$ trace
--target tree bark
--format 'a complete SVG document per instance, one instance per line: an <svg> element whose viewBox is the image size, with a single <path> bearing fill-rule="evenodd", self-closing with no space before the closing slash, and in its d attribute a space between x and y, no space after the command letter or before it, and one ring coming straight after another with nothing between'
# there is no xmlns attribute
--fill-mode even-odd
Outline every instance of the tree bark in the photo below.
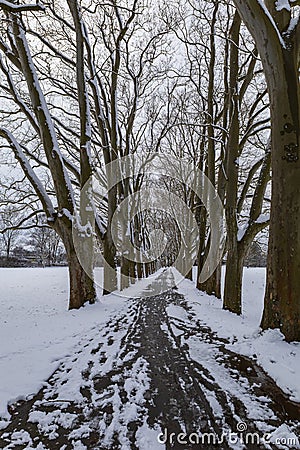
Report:
<svg viewBox="0 0 300 450"><path fill-rule="evenodd" d="M10 256L10 250L11 246L10 242L10 238L8 236L8 239L6 247L6 259L9 260Z"/></svg>
<svg viewBox="0 0 300 450"><path fill-rule="evenodd" d="M228 248L225 282L225 288L223 308L239 315L241 314L242 310L242 286L243 270L244 254L239 247L240 243L235 243L238 244L233 247Z"/></svg>
<svg viewBox="0 0 300 450"><path fill-rule="evenodd" d="M300 341L300 229L299 225L300 217L300 193L299 126L299 81L298 77L299 57L299 22L292 32L286 33L286 25L291 18L290 12L287 20L286 10L278 11L274 8L274 2L268 1L266 5L270 14L266 13L263 6L260 2L251 0L233 0L248 28L256 42L262 61L267 82L271 108L272 138L272 195L267 275L264 312L261 325L263 329L272 328L279 328L283 333L287 341ZM272 14L274 23L270 18Z"/></svg>
<svg viewBox="0 0 300 450"><path fill-rule="evenodd" d="M103 242L103 253L104 259L106 263L104 266L104 280L103 295L106 295L113 292L113 291L117 290L117 283L116 260L116 249L114 244L112 238L110 230L110 224L108 224L108 229Z"/></svg>
<svg viewBox="0 0 300 450"><path fill-rule="evenodd" d="M143 264L139 262L137 264L137 277L138 279L142 279L143 277Z"/></svg>
<svg viewBox="0 0 300 450"><path fill-rule="evenodd" d="M261 165L261 169L253 197L247 227L244 232L243 236L239 239L238 234L236 229L232 239L227 242L228 248L225 279L224 300L224 308L238 314L242 313L242 283L244 259L247 254L252 242L257 234L269 224L268 220L262 221L258 221L260 215L262 210L263 201L267 184L269 180L271 156L269 147Z"/></svg>
<svg viewBox="0 0 300 450"><path fill-rule="evenodd" d="M185 278L192 281L193 279L193 272L192 267L185 276Z"/></svg>
<svg viewBox="0 0 300 450"><path fill-rule="evenodd" d="M150 274L150 263L144 263L144 267L145 277L146 279Z"/></svg>
<svg viewBox="0 0 300 450"><path fill-rule="evenodd" d="M69 309L77 309L83 306L86 302L95 303L96 295L93 281L84 270L81 265L78 259L77 255L75 251L70 251L67 255L68 262L69 268L69 287L70 291L69 304Z"/></svg>
<svg viewBox="0 0 300 450"><path fill-rule="evenodd" d="M129 271L130 279L130 283L133 284L136 282L136 263L133 261L129 261Z"/></svg>
<svg viewBox="0 0 300 450"><path fill-rule="evenodd" d="M225 208L227 232L227 258L224 293L224 302L223 307L237 314L241 314L241 303L242 263L239 257L238 244L237 200L238 196L238 177L239 167L238 163L239 151L239 133L240 135L239 114L238 82L239 64L239 46L241 19L236 11L232 24L230 32L230 58L229 101L230 106L229 111L230 125L226 151L226 173L228 178L226 182L226 201Z"/></svg>
<svg viewBox="0 0 300 450"><path fill-rule="evenodd" d="M218 298L221 299L221 264L219 264L213 273L206 282L201 284L201 290L203 290L209 295L213 295Z"/></svg>
<svg viewBox="0 0 300 450"><path fill-rule="evenodd" d="M216 154L215 150L214 129L214 107L215 71L216 57L215 34L215 29L219 7L219 2L215 1L214 6L211 24L210 47L210 60L208 70L209 77L208 84L208 118L207 118L209 125L207 131L208 139L207 162L207 175L209 179L214 186L216 185L215 174L216 169L215 160ZM210 277L206 281L201 283L198 281L203 264L203 259L200 252L198 259L198 265L197 288L200 290L205 292L209 295L214 295L218 298L221 298L221 272L218 267ZM206 222L207 216L203 217L205 223L204 227L206 227ZM204 252L208 254L208 251ZM201 242L201 235L200 240Z"/></svg>
<svg viewBox="0 0 300 450"><path fill-rule="evenodd" d="M282 87L277 94L271 94L272 122L272 171L273 175L271 215L270 222L270 234L267 271L267 284L265 298L265 305L262 323L263 329L272 328L280 328L288 341L300 341L300 229L299 225L300 217L300 190L299 129L299 88L291 89L298 83L296 69L286 74L286 86ZM285 62L290 65L290 61Z"/></svg>
<svg viewBox="0 0 300 450"><path fill-rule="evenodd" d="M68 218L63 217L57 218L53 225L53 227L61 238L65 248L68 263L69 271L69 309L77 309L84 305L87 302L94 303L97 297L93 278L93 263L88 264L87 259L93 257L88 248L86 252L82 253L85 259L84 266L89 268L91 271L90 275L85 271L76 251L73 238L72 225ZM83 245L87 242L84 238Z"/></svg>
<svg viewBox="0 0 300 450"><path fill-rule="evenodd" d="M130 271L129 260L123 256L121 258L121 290L126 289L128 286L129 288L129 283Z"/></svg>

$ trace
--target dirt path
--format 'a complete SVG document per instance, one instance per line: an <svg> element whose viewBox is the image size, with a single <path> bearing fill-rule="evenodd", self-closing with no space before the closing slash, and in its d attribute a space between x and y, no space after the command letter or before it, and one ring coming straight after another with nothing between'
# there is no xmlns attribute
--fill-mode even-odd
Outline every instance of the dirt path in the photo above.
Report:
<svg viewBox="0 0 300 450"><path fill-rule="evenodd" d="M12 420L6 429L0 432L0 449L29 449L34 448L51 450L92 449L194 449L222 449L299 448L291 442L287 446L269 443L269 434L276 429L289 426L289 430L299 435L300 406L289 401L276 385L254 361L226 350L226 342L220 339L196 317L183 296L170 287L172 283L170 272L165 271L150 288L155 292L158 285L167 291L158 295L129 300L124 312L109 321L105 328L99 330L99 339L82 343L77 352L67 358L36 396L11 407ZM189 342L199 341L202 353L211 356L208 363L202 364L201 357L195 358L189 347ZM183 312L180 318L173 313L179 309Z"/></svg>

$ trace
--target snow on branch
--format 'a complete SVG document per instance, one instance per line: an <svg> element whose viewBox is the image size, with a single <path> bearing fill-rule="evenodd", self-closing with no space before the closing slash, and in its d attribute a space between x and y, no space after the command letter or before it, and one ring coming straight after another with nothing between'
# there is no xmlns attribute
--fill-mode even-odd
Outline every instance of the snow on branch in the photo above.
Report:
<svg viewBox="0 0 300 450"><path fill-rule="evenodd" d="M291 7L289 0L278 0L275 2L275 6L277 11L282 11L280 10L287 9L285 10L290 11Z"/></svg>
<svg viewBox="0 0 300 450"><path fill-rule="evenodd" d="M46 100L45 95L41 88L40 83L26 37L25 29L19 19L14 18L13 23L13 32L18 53L20 58L22 71L25 77L29 92L33 109L39 125L41 139L45 152L54 184L58 202L60 206L72 209L75 203L73 190L70 179L65 166L63 157L59 147L55 128Z"/></svg>
<svg viewBox="0 0 300 450"><path fill-rule="evenodd" d="M49 217L54 216L55 212L52 202L40 180L34 171L24 153L19 143L15 138L11 132L3 128L0 128L0 136L6 139L10 145L14 153L16 159L19 163L26 177L30 182L34 188L37 195L43 206L45 212Z"/></svg>
<svg viewBox="0 0 300 450"><path fill-rule="evenodd" d="M256 219L255 223L260 224L267 224L265 225L269 224L270 218L270 214L260 214L260 216Z"/></svg>
<svg viewBox="0 0 300 450"><path fill-rule="evenodd" d="M242 18L252 35L257 39L257 47L266 46L268 51L270 51L276 41L277 41L283 49L287 47L275 21L265 3L263 0L234 0L234 3ZM267 35L269 39L265 39Z"/></svg>
<svg viewBox="0 0 300 450"><path fill-rule="evenodd" d="M1 8L6 11L11 12L33 11L44 11L46 7L38 2L34 4L27 4L19 5L6 0L0 0L0 8Z"/></svg>
<svg viewBox="0 0 300 450"><path fill-rule="evenodd" d="M291 8L294 6L298 6L300 5L300 1L298 0L277 0L275 3L276 11L281 11L284 9L285 9L290 12Z"/></svg>

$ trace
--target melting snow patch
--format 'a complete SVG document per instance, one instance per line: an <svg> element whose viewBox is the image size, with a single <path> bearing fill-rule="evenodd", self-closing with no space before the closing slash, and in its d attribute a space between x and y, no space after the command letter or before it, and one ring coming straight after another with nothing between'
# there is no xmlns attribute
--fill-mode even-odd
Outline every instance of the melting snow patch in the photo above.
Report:
<svg viewBox="0 0 300 450"><path fill-rule="evenodd" d="M158 439L159 434L161 431L159 427L157 425L157 427L153 429L149 427L146 421L144 421L143 425L139 428L136 434L136 444L137 448L145 450L161 450L165 447L161 444L159 444Z"/></svg>

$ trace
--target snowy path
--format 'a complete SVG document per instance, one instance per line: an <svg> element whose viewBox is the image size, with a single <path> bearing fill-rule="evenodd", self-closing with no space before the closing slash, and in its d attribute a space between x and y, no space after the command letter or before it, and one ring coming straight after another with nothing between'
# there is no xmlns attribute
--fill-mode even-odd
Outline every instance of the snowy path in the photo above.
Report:
<svg viewBox="0 0 300 450"><path fill-rule="evenodd" d="M67 357L38 394L31 399L11 407L12 420L8 427L0 432L0 449L30 449L34 448L51 450L92 449L128 449L153 450L166 448L185 449L222 449L299 448L294 440L299 432L300 405L290 401L254 361L234 353L226 348L226 341L217 337L196 315L183 296L175 289L170 289L162 294L128 301L116 316L90 336L83 338L74 354ZM171 273L167 271L154 282L169 287L171 280Z"/></svg>

